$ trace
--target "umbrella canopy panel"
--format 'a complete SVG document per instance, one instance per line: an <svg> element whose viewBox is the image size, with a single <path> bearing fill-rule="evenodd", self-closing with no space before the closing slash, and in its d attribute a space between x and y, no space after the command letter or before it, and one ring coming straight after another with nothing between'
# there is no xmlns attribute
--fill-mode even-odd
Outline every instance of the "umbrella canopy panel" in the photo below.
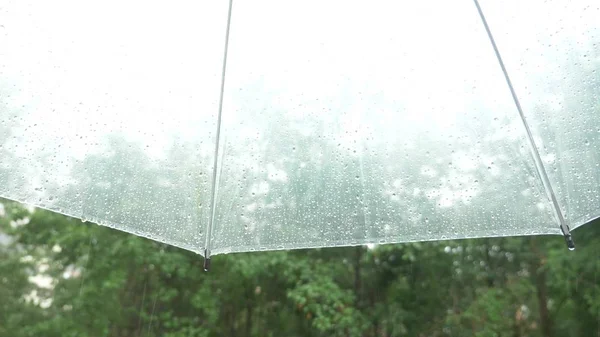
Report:
<svg viewBox="0 0 600 337"><path fill-rule="evenodd" d="M0 5L0 181L0 195L196 251L204 244L205 227L208 221L221 71L223 40L228 4L220 2L181 1L167 4L159 1L11 1L1 0Z"/></svg>
<svg viewBox="0 0 600 337"><path fill-rule="evenodd" d="M526 1L510 0L498 1L482 0L488 21L493 28L495 36L529 122L542 158L564 214L572 229L600 216L600 20L600 5L597 1L587 0L574 2L565 0L546 1L542 0Z"/></svg>
<svg viewBox="0 0 600 337"><path fill-rule="evenodd" d="M526 133L473 2L413 2L400 4L388 1L307 1L290 3L271 0L236 3L233 12L223 114L220 173L213 243L214 253L260 249L274 249L490 236L559 233L552 209L536 171Z"/></svg>
<svg viewBox="0 0 600 337"><path fill-rule="evenodd" d="M183 1L167 5L151 1L84 3L68 0L46 3L0 0L0 196L39 206L202 253L209 241L212 253L494 236L560 233L555 207L548 197L549 188L555 191L561 210L573 228L599 214L599 156L598 50L594 3L481 1L528 119L521 119L474 3L470 1L454 2L399 3L392 1L320 1L286 2L263 0L234 2L224 91L221 87L228 3ZM532 150L536 144L551 184L545 187ZM524 123L530 124L535 144L530 141Z"/></svg>

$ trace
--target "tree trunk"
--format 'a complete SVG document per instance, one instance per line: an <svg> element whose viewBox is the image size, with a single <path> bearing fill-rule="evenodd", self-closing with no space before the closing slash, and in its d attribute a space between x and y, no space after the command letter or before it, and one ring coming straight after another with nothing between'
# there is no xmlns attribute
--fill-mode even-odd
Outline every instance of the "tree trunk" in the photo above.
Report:
<svg viewBox="0 0 600 337"><path fill-rule="evenodd" d="M531 240L533 250L535 254L533 266L533 276L536 287L539 310L541 330L543 337L552 337L552 322L548 308L547 270L544 267L546 256L538 249L536 237Z"/></svg>
<svg viewBox="0 0 600 337"><path fill-rule="evenodd" d="M237 335L236 330L236 312L237 308L234 306L231 311L230 316L230 331L229 336L234 337Z"/></svg>
<svg viewBox="0 0 600 337"><path fill-rule="evenodd" d="M253 307L251 303L248 303L247 308L246 327L245 326L246 332L246 337L251 337L252 333L253 313Z"/></svg>
<svg viewBox="0 0 600 337"><path fill-rule="evenodd" d="M378 336L379 329L379 325L380 326L378 317L374 317L374 318L372 322L372 332L371 336L374 337ZM374 289L370 286L371 289L369 293L370 309L370 310L374 310L376 301L375 296Z"/></svg>
<svg viewBox="0 0 600 337"><path fill-rule="evenodd" d="M362 250L362 246L357 246L359 247L355 247L355 251L354 272L354 283L355 303L355 307L358 308L359 300L360 300L361 280L361 266Z"/></svg>
<svg viewBox="0 0 600 337"><path fill-rule="evenodd" d="M552 333L552 323L547 305L548 301L548 293L546 279L546 270L542 268L542 269L537 272L536 279L536 283L538 302L539 306L540 320L542 331L543 337L551 337Z"/></svg>

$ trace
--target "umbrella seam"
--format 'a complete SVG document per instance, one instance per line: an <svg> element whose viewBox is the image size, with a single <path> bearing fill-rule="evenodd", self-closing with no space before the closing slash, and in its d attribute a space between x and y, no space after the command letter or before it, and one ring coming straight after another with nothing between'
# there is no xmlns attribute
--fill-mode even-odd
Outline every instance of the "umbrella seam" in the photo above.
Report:
<svg viewBox="0 0 600 337"><path fill-rule="evenodd" d="M359 206L361 208L361 212L363 216L364 225L365 229L365 238L369 237L368 236L368 232L370 225L368 222L367 218L367 214L365 211L366 200L365 199L365 193L366 189L365 187L366 183L365 182L363 165L362 154L362 148L358 158L359 162L360 175L361 179L362 195L361 201L362 201Z"/></svg>
<svg viewBox="0 0 600 337"><path fill-rule="evenodd" d="M474 2L491 44L494 50L495 55L500 66L514 102L519 113L520 118L524 126L526 132L529 145L534 158L535 167L542 181L544 187L553 207L558 220L560 228L567 241L567 243L570 249L574 248L574 244L572 240L569 227L563 214L559 203L552 186L542 161L539 151L528 123L526 119L521 105L509 75L484 14L478 0L474 0Z"/></svg>
<svg viewBox="0 0 600 337"><path fill-rule="evenodd" d="M211 250L211 239L215 214L216 198L216 192L217 168L219 164L219 159L220 135L222 119L223 102L226 72L227 60L229 41L231 20L232 8L232 4L233 0L229 0L227 20L224 45L223 59L221 77L220 91L218 112L215 144L212 181L211 194L211 199L209 219L208 225L206 233L204 252L205 264L205 269L207 269L208 265L207 261L210 260Z"/></svg>

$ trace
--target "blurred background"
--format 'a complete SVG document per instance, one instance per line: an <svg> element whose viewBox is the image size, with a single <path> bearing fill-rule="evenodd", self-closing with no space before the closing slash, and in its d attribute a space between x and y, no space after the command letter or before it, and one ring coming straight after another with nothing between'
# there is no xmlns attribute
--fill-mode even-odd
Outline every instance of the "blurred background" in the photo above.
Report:
<svg viewBox="0 0 600 337"><path fill-rule="evenodd" d="M108 228L1 199L0 215L0 337L39 336L182 336L504 336L600 336L600 285L599 278L600 228L597 221L575 231L576 251L568 251L562 236L548 236L494 238L286 251L243 253L214 256L212 271L205 273L202 268L203 258L194 253Z"/></svg>

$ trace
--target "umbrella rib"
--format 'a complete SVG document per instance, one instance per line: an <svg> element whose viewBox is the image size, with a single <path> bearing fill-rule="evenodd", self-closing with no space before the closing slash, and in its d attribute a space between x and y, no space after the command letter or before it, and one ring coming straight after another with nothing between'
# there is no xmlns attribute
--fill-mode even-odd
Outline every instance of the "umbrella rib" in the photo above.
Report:
<svg viewBox="0 0 600 337"><path fill-rule="evenodd" d="M218 159L220 142L220 135L222 120L223 101L225 84L226 71L228 50L230 30L232 9L232 4L233 0L229 0L227 20L225 38L222 69L218 112L216 134L214 156L212 181L211 194L211 199L209 220L206 232L204 255L204 270L207 271L210 267L211 245L211 241L216 205L216 188Z"/></svg>
<svg viewBox="0 0 600 337"><path fill-rule="evenodd" d="M534 158L535 166L541 179L546 192L552 203L554 210L559 221L560 228L566 240L568 248L571 250L575 248L569 227L563 214L560 205L553 189L536 144L532 133L515 90L498 48L487 21L478 0L474 0L474 2L489 39L494 50L495 55L500 66L514 102L520 117L526 131L529 145Z"/></svg>

